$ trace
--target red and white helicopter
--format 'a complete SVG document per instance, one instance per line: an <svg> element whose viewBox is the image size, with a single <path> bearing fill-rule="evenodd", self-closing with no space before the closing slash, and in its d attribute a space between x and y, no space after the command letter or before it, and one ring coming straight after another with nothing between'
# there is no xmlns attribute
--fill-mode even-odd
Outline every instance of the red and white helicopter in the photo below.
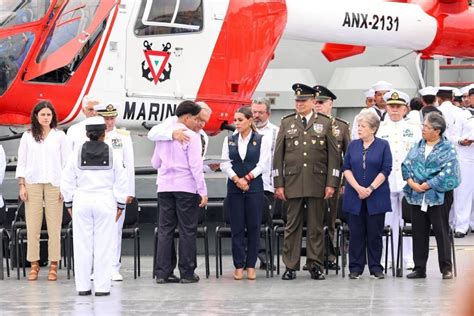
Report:
<svg viewBox="0 0 474 316"><path fill-rule="evenodd" d="M362 53L365 46L382 46L414 50L426 59L439 56L454 57L474 57L474 8L470 7L467 0L416 0L394 1L370 0L103 0L0 0L0 125L14 126L28 124L31 110L39 100L50 100L56 108L60 124L64 125L81 119L81 101L84 95L92 94L101 100L120 103L118 125L136 129L147 123L154 124L173 114L178 103L185 99L206 101L214 113L205 128L209 134L217 134L231 120L236 107L249 102L282 37L327 43L322 52L331 61Z"/></svg>

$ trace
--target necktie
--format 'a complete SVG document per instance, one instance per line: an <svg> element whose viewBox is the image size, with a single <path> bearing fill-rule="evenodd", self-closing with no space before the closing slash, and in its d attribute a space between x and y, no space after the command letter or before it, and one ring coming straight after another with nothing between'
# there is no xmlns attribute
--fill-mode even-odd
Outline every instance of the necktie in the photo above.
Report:
<svg viewBox="0 0 474 316"><path fill-rule="evenodd" d="M304 118L303 116L302 121L304 128L308 127L307 126L307 120L305 116Z"/></svg>
<svg viewBox="0 0 474 316"><path fill-rule="evenodd" d="M205 150L205 146L206 144L204 136L201 134L200 133L201 140L202 150L201 155L204 156Z"/></svg>

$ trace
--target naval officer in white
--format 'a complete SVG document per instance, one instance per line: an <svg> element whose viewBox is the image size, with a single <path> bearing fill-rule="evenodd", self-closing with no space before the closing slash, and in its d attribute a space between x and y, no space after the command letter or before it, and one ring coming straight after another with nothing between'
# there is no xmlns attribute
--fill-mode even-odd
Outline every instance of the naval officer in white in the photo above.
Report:
<svg viewBox="0 0 474 316"><path fill-rule="evenodd" d="M404 108L409 103L410 99L406 93L396 90L392 90L384 95L384 99L387 105L387 115L381 123L376 136L380 138L388 141L392 154L392 171L388 178L390 189L390 194L392 211L385 214L385 225L389 225L393 231L393 245L396 252L398 248L399 227L403 225L402 212L403 187L407 183L402 179L401 165L412 146L421 139L421 125L409 120L403 119ZM403 238L403 244L404 266L408 269L414 268L411 238Z"/></svg>
<svg viewBox="0 0 474 316"><path fill-rule="evenodd" d="M94 287L96 296L110 295L113 250L111 246L114 242L116 222L124 209L127 195L127 179L126 170L120 156L114 156L112 149L104 142L106 125L102 117L87 118L85 124L87 135L90 139L77 149L71 156L63 172L60 186L66 206L73 217L73 237L76 289L80 295L91 295L92 285L90 278L92 268L95 274Z"/></svg>

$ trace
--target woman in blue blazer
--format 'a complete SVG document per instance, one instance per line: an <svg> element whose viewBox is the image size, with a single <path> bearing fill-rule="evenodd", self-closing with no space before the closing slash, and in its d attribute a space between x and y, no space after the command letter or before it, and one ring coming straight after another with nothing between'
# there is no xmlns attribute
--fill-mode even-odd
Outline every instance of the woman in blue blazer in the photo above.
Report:
<svg viewBox="0 0 474 316"><path fill-rule="evenodd" d="M357 118L359 139L355 140L350 143L344 159L343 170L347 184L345 190L343 202L343 209L348 215L348 223L350 231L349 256L349 278L358 279L362 275L366 262L368 257L368 265L371 276L378 279L384 279L383 268L380 264L383 246L382 237L384 227L385 213L391 211L390 193L389 184L387 180L392 168L392 157L388 141L374 137L380 123L376 114L369 110L363 110Z"/></svg>

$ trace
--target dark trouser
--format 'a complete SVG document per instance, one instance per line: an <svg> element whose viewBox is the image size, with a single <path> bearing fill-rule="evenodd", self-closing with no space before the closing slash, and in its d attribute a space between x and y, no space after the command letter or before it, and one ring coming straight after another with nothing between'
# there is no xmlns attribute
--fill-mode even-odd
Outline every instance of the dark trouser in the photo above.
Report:
<svg viewBox="0 0 474 316"><path fill-rule="evenodd" d="M157 278L168 278L172 273L176 263L176 256L174 248L174 231L177 225L180 233L179 240L179 263L180 277L189 279L193 276L196 265L196 242L198 215L199 195L185 192L160 192L158 195L158 202L160 210L158 229L158 237L156 267L155 274Z"/></svg>
<svg viewBox="0 0 474 316"><path fill-rule="evenodd" d="M302 236L304 217L305 212L304 206L306 203L307 209L307 237L306 241L307 257L307 264L316 263L322 272L324 267L324 237L323 233L324 221L324 213L326 210L326 203L323 198L313 198L308 197L304 198L298 198L288 199L287 204L288 210L286 228L285 226L283 253L283 261L288 269L300 270L300 258L302 242Z"/></svg>
<svg viewBox="0 0 474 316"><path fill-rule="evenodd" d="M259 248L260 232L263 202L264 197L262 192L258 193L239 193L235 194L231 193L227 195L229 210L230 221L232 237L232 250L233 260L235 268L254 268L257 260L257 253ZM247 238L244 237L247 231Z"/></svg>
<svg viewBox="0 0 474 316"><path fill-rule="evenodd" d="M362 200L360 215L348 214L348 223L350 232L349 249L349 268L350 272L356 272L362 275L368 257L368 265L370 273L373 274L376 272L382 272L383 268L380 263L382 255L383 242L382 238L383 234L385 217L385 213L370 215L368 214L366 201Z"/></svg>
<svg viewBox="0 0 474 316"><path fill-rule="evenodd" d="M331 261L335 261L337 256L334 245L335 228L335 224L337 216L338 200L339 194L337 189L334 196L327 201L329 210L329 212L325 212L325 223L328 228L329 243L329 247L328 260Z"/></svg>
<svg viewBox="0 0 474 316"><path fill-rule="evenodd" d="M449 213L453 200L453 193L450 191L445 193L445 200L443 205L428 207L427 212L421 211L421 207L417 205L411 205L412 211L413 248L413 254L415 266L414 270L426 273L426 264L429 252L429 246L430 228L432 227L436 240L438 252L438 256L439 268L441 273L452 270L451 252L449 232Z"/></svg>
<svg viewBox="0 0 474 316"><path fill-rule="evenodd" d="M264 194L266 198L267 198L269 202L270 208L266 210L263 210L263 212L268 212L266 217L268 218L267 224L272 230L272 221L274 213L274 201L275 201L273 192L265 191L264 190ZM265 243L266 242L262 241L260 243L260 247L258 253L258 258L262 263L266 263L265 248ZM262 216L264 216L265 217L263 213Z"/></svg>

